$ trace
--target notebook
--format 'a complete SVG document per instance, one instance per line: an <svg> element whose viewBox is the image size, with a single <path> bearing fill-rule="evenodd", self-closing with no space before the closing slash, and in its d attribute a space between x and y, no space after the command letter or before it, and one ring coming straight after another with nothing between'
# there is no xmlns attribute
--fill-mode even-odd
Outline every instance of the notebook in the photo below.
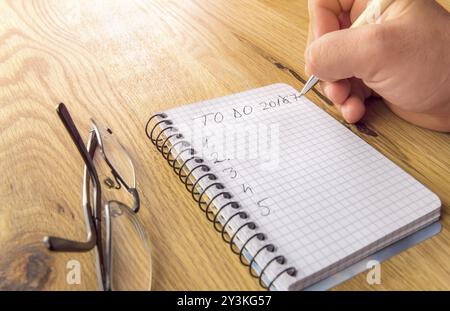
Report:
<svg viewBox="0 0 450 311"><path fill-rule="evenodd" d="M312 286L352 266L437 222L440 216L441 202L436 195L344 126L290 86L285 84L276 84L225 97L183 106L157 113L150 118L146 126L146 133L163 157L161 161L171 166L193 198L193 207L210 220L213 227L245 266L252 276L258 278L262 287L271 290L301 290Z"/></svg>

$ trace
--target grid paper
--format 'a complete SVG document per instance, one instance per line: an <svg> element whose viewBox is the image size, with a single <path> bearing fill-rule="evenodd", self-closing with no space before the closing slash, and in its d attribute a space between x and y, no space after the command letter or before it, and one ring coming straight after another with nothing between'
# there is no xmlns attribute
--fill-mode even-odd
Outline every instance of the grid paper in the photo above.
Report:
<svg viewBox="0 0 450 311"><path fill-rule="evenodd" d="M290 86L283 84L276 84L226 97L180 107L165 112L188 140L194 124L216 132L226 125L274 125L278 130L279 162L276 168L267 170L260 166L259 159L233 159L218 163L206 160L219 180L241 205L258 227L278 249L276 253L286 256L286 265L272 264L266 271L269 279L282 269L291 266L297 268L297 277L282 275L275 284L278 289L304 288L334 273L392 243L438 217L441 204L438 197L369 145L307 99L298 97L298 93ZM245 227L238 235L240 245L254 233ZM265 252L256 261L262 268L274 256ZM253 254L268 241L260 242L256 240L246 247ZM193 147L208 154L210 148L193 140ZM234 230L247 220L235 218L231 223ZM261 215L261 199L268 208L268 215ZM252 113L244 115L245 108L252 107ZM224 215L230 217L234 211L225 210ZM203 115L209 114L205 127ZM221 198L217 201L223 204L228 201ZM195 177L200 177L202 172L195 172ZM240 117L234 118L237 110ZM204 188L209 183L200 183ZM215 119L221 123L216 125Z"/></svg>

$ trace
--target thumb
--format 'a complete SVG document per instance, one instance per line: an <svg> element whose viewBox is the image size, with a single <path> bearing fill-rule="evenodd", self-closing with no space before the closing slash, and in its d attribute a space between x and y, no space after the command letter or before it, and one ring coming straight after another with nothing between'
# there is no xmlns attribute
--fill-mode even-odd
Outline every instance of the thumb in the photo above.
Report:
<svg viewBox="0 0 450 311"><path fill-rule="evenodd" d="M381 52L384 50L384 34L386 31L382 25L368 25L358 28L335 31L324 35L313 42L308 49L306 53L306 62L307 72L314 75L324 81L335 81L354 77L365 80L372 78L375 74L382 66L384 57Z"/></svg>

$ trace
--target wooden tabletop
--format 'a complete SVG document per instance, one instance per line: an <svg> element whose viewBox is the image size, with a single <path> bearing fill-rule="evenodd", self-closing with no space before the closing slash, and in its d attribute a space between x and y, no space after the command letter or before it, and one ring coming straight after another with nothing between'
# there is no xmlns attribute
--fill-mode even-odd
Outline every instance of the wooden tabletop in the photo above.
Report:
<svg viewBox="0 0 450 311"><path fill-rule="evenodd" d="M214 230L162 158L145 137L144 128L146 121L153 112L189 103L226 95L278 82L289 83L300 90L304 80L304 52L308 26L307 0L268 0L254 1L226 0L128 1L56 0L50 1L0 0L0 200L0 289L40 290L45 289L97 289L97 280L94 267L94 253L51 253L43 246L42 237L48 234L83 240L85 236L81 197L83 163L55 112L56 103L65 102L85 139L90 128L90 116L112 128L135 161L142 208L139 216L148 231L153 252L153 290L259 290L259 286ZM448 134L437 133L415 127L397 118L382 103L372 103L364 122L349 126L354 132L394 161L440 196L443 203L442 233L382 264L382 285L368 286L364 273L337 287L341 290L450 289L450 138ZM82 277L80 286L66 284L67 262L72 259L81 261ZM315 92L309 96L315 103L340 120L335 108ZM440 2L450 9L450 0Z"/></svg>

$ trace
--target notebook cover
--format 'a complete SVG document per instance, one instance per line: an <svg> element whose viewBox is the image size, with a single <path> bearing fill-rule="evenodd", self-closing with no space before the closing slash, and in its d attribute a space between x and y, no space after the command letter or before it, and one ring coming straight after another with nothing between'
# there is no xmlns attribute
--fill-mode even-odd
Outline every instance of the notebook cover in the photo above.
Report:
<svg viewBox="0 0 450 311"><path fill-rule="evenodd" d="M362 272L368 269L368 263L371 261L376 261L381 263L402 252L436 235L440 233L442 226L440 222L438 221L395 243L387 247L357 263L311 286L304 289L306 291L322 291L330 289L348 280ZM383 273L381 269L381 282L383 279Z"/></svg>

